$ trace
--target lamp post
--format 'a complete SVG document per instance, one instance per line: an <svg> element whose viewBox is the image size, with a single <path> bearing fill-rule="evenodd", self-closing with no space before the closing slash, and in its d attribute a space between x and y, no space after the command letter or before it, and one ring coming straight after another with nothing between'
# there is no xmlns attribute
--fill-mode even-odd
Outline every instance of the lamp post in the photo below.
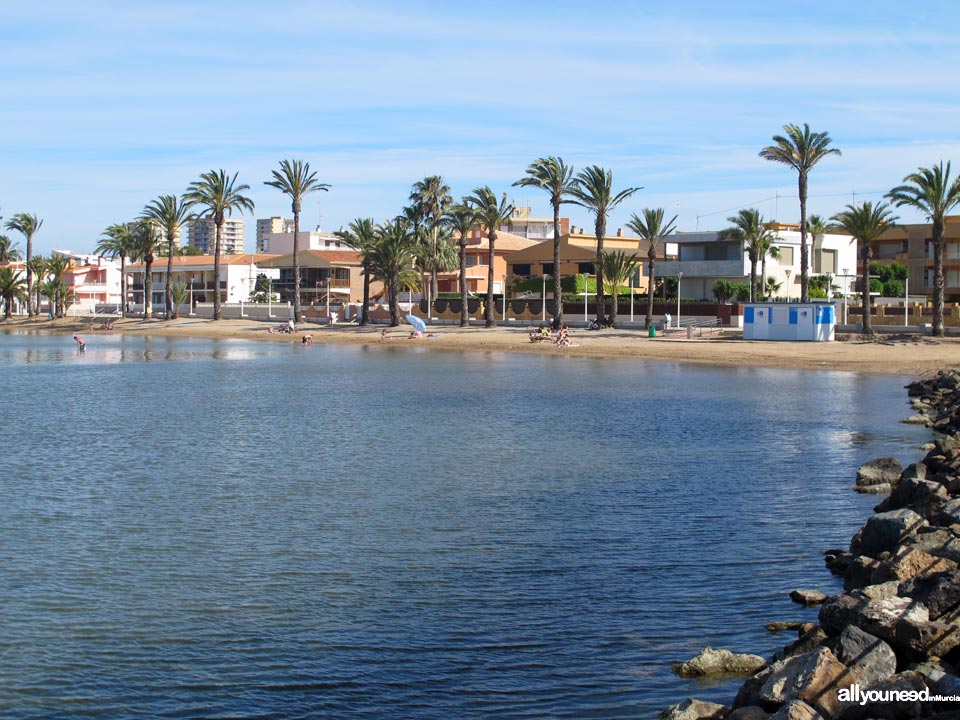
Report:
<svg viewBox="0 0 960 720"><path fill-rule="evenodd" d="M678 330L680 327L681 301L680 285L683 276L683 272L677 272L677 311L676 326Z"/></svg>
<svg viewBox="0 0 960 720"><path fill-rule="evenodd" d="M843 291L843 298L844 302L843 313L843 324L846 325L847 323L847 296L849 288L848 272L848 268L844 268L843 271L844 280Z"/></svg>
<svg viewBox="0 0 960 720"><path fill-rule="evenodd" d="M785 269L784 271L786 278L786 290L785 294L788 302L790 299L790 278L792 271L791 269Z"/></svg>
<svg viewBox="0 0 960 720"><path fill-rule="evenodd" d="M542 275L542 322L545 322L546 316L546 275L544 272Z"/></svg>
<svg viewBox="0 0 960 720"><path fill-rule="evenodd" d="M272 318L272 278L268 277L268 320Z"/></svg>

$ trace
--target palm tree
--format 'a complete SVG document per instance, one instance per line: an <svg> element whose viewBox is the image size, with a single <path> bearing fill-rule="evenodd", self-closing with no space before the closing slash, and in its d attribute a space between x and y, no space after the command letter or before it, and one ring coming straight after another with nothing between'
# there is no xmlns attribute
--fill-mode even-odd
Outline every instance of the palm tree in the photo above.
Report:
<svg viewBox="0 0 960 720"><path fill-rule="evenodd" d="M616 328L618 309L619 289L629 281L639 265L639 260L636 254L627 255L622 250L612 252L604 252L602 260L603 274L605 281L611 290L612 298L612 311L610 317L610 325Z"/></svg>
<svg viewBox="0 0 960 720"><path fill-rule="evenodd" d="M358 218L349 224L349 230L336 233L349 247L361 255L361 262L364 274L363 283L363 308L359 324L361 326L369 325L368 312L370 297L370 281L372 272L371 263L371 256L377 244L377 230L371 218Z"/></svg>
<svg viewBox="0 0 960 720"><path fill-rule="evenodd" d="M869 267L872 256L872 245L884 232L895 226L897 218L893 216L888 205L881 203L875 206L867 200L862 205L848 204L845 210L831 217L839 228L851 236L853 241L859 243L862 292L863 320L863 334L872 335L870 304L871 304Z"/></svg>
<svg viewBox="0 0 960 720"><path fill-rule="evenodd" d="M5 264L18 261L21 259L21 255L7 235L0 235L0 264Z"/></svg>
<svg viewBox="0 0 960 720"><path fill-rule="evenodd" d="M53 292L52 295L45 293L51 299L51 313L56 317L64 317L66 309L66 301L69 289L64 280L64 276L70 265L64 256L57 254L53 254L46 264L46 269L50 276L48 281Z"/></svg>
<svg viewBox="0 0 960 720"><path fill-rule="evenodd" d="M649 328L653 322L653 314L655 279L655 266L657 251L657 245L669 234L676 231L675 223L678 216L676 215L665 224L663 208L651 209L644 208L642 212L642 219L634 212L626 226L636 233L641 239L647 243L648 273L648 304L645 322L645 328Z"/></svg>
<svg viewBox="0 0 960 720"><path fill-rule="evenodd" d="M761 255L761 291L765 300L770 293L769 290L772 281L775 286L774 291L778 290L783 283L778 283L767 277L766 271L767 257L779 261L782 256L780 247L774 244L774 240L779 239L771 235L764 240Z"/></svg>
<svg viewBox="0 0 960 720"><path fill-rule="evenodd" d="M553 292L555 307L553 322L553 329L558 331L562 323L563 312L560 267L560 245L561 241L560 224L560 204L572 202L568 198L572 195L576 185L573 175L573 167L565 165L562 158L550 156L545 158L540 158L528 166L526 172L527 176L515 182L512 186L534 187L541 188L550 194L550 202L553 209L553 224L554 228L553 243Z"/></svg>
<svg viewBox="0 0 960 720"><path fill-rule="evenodd" d="M34 279L34 283L32 296L28 298L28 304L33 302L36 316L40 314L41 298L41 294L38 289L40 284L45 280L47 271L47 258L41 255L33 255L26 264L28 275L32 275Z"/></svg>
<svg viewBox="0 0 960 720"><path fill-rule="evenodd" d="M30 264L32 256L32 243L33 237L39 230L43 223L43 219L38 219L36 215L27 213L17 213L6 223L7 230L14 230L24 235L26 239L26 255L25 260L27 264L26 277L28 298L27 302L28 316L32 316L39 313L39 307L34 308L32 304L33 274Z"/></svg>
<svg viewBox="0 0 960 720"><path fill-rule="evenodd" d="M166 309L165 316L167 320L176 315L171 294L174 248L174 241L181 227L189 218L192 205L183 198L178 198L174 195L164 194L153 200L144 208L141 218L154 222L164 233L166 237L167 270L165 280L164 300Z"/></svg>
<svg viewBox="0 0 960 720"><path fill-rule="evenodd" d="M176 319L178 315L178 307L187 302L190 293L189 286L185 283L179 282L171 284L170 289L170 298L172 309L172 319Z"/></svg>
<svg viewBox="0 0 960 720"><path fill-rule="evenodd" d="M315 172L311 172L309 163L299 160L282 160L280 164L280 171L272 170L273 179L264 183L277 189L291 197L294 218L293 253L294 297L294 317L296 322L302 322L300 289L299 239L300 216L303 198L307 193L319 191L328 191L331 185L318 182ZM243 186L238 191L247 188ZM249 208L252 210L252 201Z"/></svg>
<svg viewBox="0 0 960 720"><path fill-rule="evenodd" d="M478 223L485 228L489 240L488 259L488 283L485 307L485 327L490 328L496 327L493 296L494 278L495 245L498 229L509 221L513 210L513 205L507 202L507 197L505 192L499 202L489 186L483 186L474 190L472 195L466 196L465 201L476 210ZM507 292L504 286L503 293Z"/></svg>
<svg viewBox="0 0 960 720"><path fill-rule="evenodd" d="M754 209L743 209L735 216L727 218L728 222L733 223L733 227L727 228L719 232L718 240L732 240L740 242L750 261L750 302L755 302L757 298L757 277L756 270L757 264L766 253L774 238L774 234L769 228L764 226L763 219L758 210Z"/></svg>
<svg viewBox="0 0 960 720"><path fill-rule="evenodd" d="M597 242L596 268L597 276L597 311L596 322L600 325L606 325L603 289L604 285L602 264L603 246L608 216L619 204L643 188L639 187L628 188L614 194L612 187L612 171L593 165L578 173L571 193L574 203L588 209L595 218L595 235Z"/></svg>
<svg viewBox="0 0 960 720"><path fill-rule="evenodd" d="M467 203L466 197L460 203L453 205L447 209L443 219L449 229L458 237L459 259L459 290L461 302L460 327L469 327L468 294L466 276L466 248L469 234L477 222L477 211Z"/></svg>
<svg viewBox="0 0 960 720"><path fill-rule="evenodd" d="M113 224L103 231L102 238L94 252L103 257L120 258L121 266L121 317L125 317L127 302L127 285L126 258L132 255L134 242L133 236L126 224Z"/></svg>
<svg viewBox="0 0 960 720"><path fill-rule="evenodd" d="M392 222L378 226L376 232L376 243L370 255L371 267L376 275L383 280L386 285L391 316L391 327L400 326L400 317L398 303L400 285L415 286L417 281L410 268L413 258L414 237L410 224L401 218L396 218Z"/></svg>
<svg viewBox="0 0 960 720"><path fill-rule="evenodd" d="M143 282L144 292L144 321L152 316L152 266L155 259L157 248L160 238L156 225L149 220L141 220L136 221L134 230L132 232L131 257L144 262L144 278Z"/></svg>
<svg viewBox="0 0 960 720"><path fill-rule="evenodd" d="M12 316L12 305L14 300L21 301L28 299L27 291L26 280L19 275L19 272L10 267L0 268L0 298L4 303L4 319L9 320Z"/></svg>
<svg viewBox="0 0 960 720"><path fill-rule="evenodd" d="M453 202L449 186L444 183L442 176L429 176L420 181L414 183L410 196L412 203L420 207L422 215L428 223L431 236L431 242L428 254L431 273L431 297L435 299L438 292L438 280L437 275L440 268L439 230L444 212Z"/></svg>
<svg viewBox="0 0 960 720"><path fill-rule="evenodd" d="M809 172L820 160L829 155L842 155L839 149L829 147L831 141L828 132L811 133L808 124L804 123L802 131L797 125L789 124L784 126L785 136L777 135L773 136L774 145L765 147L759 154L760 158L790 166L798 172L798 183L800 207L801 255L801 302L809 302L809 261L806 234L807 230L806 211L808 176Z"/></svg>
<svg viewBox="0 0 960 720"><path fill-rule="evenodd" d="M234 211L254 210L254 202L241 193L250 189L246 184L236 185L238 172L231 179L224 170L218 171L211 170L201 174L200 180L192 182L183 198L185 202L203 207L206 211L201 217L212 218L215 224L214 293L214 320L219 321L221 317L220 264L222 230L226 216L231 216ZM299 294L295 295L295 309L299 305ZM298 290L299 284L297 275L295 282Z"/></svg>
<svg viewBox="0 0 960 720"><path fill-rule="evenodd" d="M948 160L945 169L942 161L932 168L919 168L917 172L907 175L902 182L906 184L895 187L886 195L897 207L908 206L919 210L926 215L932 224L932 236L934 247L933 327L931 332L935 336L944 336L944 279L943 270L944 244L944 223L946 215L960 203L960 177L950 183L950 164Z"/></svg>

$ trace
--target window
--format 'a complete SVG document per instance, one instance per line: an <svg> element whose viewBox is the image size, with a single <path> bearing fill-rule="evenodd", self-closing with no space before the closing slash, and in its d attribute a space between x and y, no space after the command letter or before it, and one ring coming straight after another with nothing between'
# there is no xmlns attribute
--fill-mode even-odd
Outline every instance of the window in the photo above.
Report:
<svg viewBox="0 0 960 720"><path fill-rule="evenodd" d="M836 259L837 251L825 249L821 251L820 274L837 274Z"/></svg>
<svg viewBox="0 0 960 720"><path fill-rule="evenodd" d="M578 263L578 274L594 274L594 263Z"/></svg>
<svg viewBox="0 0 960 720"><path fill-rule="evenodd" d="M781 246L778 248L780 253L779 264L784 267L792 268L794 264L794 248L792 247Z"/></svg>
<svg viewBox="0 0 960 720"><path fill-rule="evenodd" d="M531 265L528 263L524 264L513 264L513 274L526 277L529 277L531 273Z"/></svg>
<svg viewBox="0 0 960 720"><path fill-rule="evenodd" d="M544 263L542 267L542 274L547 275L553 275L554 269L553 263Z"/></svg>

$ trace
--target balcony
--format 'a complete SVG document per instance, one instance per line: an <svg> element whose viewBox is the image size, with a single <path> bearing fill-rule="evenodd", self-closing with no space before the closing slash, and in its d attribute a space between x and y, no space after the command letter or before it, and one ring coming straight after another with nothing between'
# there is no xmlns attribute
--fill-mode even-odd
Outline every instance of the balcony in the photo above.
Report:
<svg viewBox="0 0 960 720"><path fill-rule="evenodd" d="M658 277L676 276L681 271L685 277L727 278L732 277L743 277L749 273L749 265L743 260L697 260L693 261L665 261L655 264L655 272Z"/></svg>

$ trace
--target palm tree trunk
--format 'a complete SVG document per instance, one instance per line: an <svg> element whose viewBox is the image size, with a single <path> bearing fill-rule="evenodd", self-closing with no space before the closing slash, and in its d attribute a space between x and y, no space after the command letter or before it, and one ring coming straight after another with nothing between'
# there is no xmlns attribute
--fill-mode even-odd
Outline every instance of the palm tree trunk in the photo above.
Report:
<svg viewBox="0 0 960 720"><path fill-rule="evenodd" d="M214 276L213 280L214 288L214 314L213 319L218 322L221 318L221 309L220 286L220 264L221 232L223 221L219 220L216 224L215 241Z"/></svg>
<svg viewBox="0 0 960 720"><path fill-rule="evenodd" d="M863 285L862 290L863 321L862 326L864 335L873 335L873 331L871 323L870 301L871 303L870 290L869 265L872 254L870 248L869 243L863 243L863 247L861 250L861 255L863 267L861 276L861 280Z"/></svg>
<svg viewBox="0 0 960 720"><path fill-rule="evenodd" d="M934 218L933 227L934 257L934 281L933 304L933 318L932 335L941 338L944 334L944 297L945 283L943 271L944 244L944 232L943 223L938 218Z"/></svg>
<svg viewBox="0 0 960 720"><path fill-rule="evenodd" d="M809 302L809 250L807 244L806 211L807 191L807 179L805 174L801 172L799 178L798 184L800 205L801 257L801 302Z"/></svg>
<svg viewBox="0 0 960 720"><path fill-rule="evenodd" d="M645 320L645 329L649 329L653 321L654 294L655 284L655 246L652 246L648 254L648 295L647 312Z"/></svg>
<svg viewBox="0 0 960 720"><path fill-rule="evenodd" d="M121 307L120 314L121 318L126 318L127 302L127 287L126 264L126 259L125 254L121 253Z"/></svg>
<svg viewBox="0 0 960 720"><path fill-rule="evenodd" d="M555 308L553 326L554 331L559 331L562 324L563 316L562 289L561 284L560 261L560 203L553 204L554 215L553 219L554 229L553 258L554 292L554 296Z"/></svg>
<svg viewBox="0 0 960 720"><path fill-rule="evenodd" d="M361 327L369 325L368 313L370 294L370 271L365 261L364 266L363 295L363 301L362 312L359 324Z"/></svg>
<svg viewBox="0 0 960 720"><path fill-rule="evenodd" d="M461 301L460 323L460 327L469 327L469 319L466 274L466 247L465 238L461 237L459 244L459 289Z"/></svg>
<svg viewBox="0 0 960 720"><path fill-rule="evenodd" d="M153 259L152 255L148 255L145 259L144 282L144 320L149 319L152 313L152 269Z"/></svg>
<svg viewBox="0 0 960 720"><path fill-rule="evenodd" d="M598 219L596 225L597 252L595 265L596 279L596 323L601 326L606 325L606 311L604 299L603 276L603 265L602 260L605 229L605 224Z"/></svg>
<svg viewBox="0 0 960 720"><path fill-rule="evenodd" d="M172 295L171 291L172 285L173 253L173 234L168 232L167 243L167 268L165 282L165 302L167 310L165 319L169 320L176 317L176 311L172 303Z"/></svg>
<svg viewBox="0 0 960 720"><path fill-rule="evenodd" d="M293 255L294 291L294 319L297 324L302 322L301 302L300 293L300 274L299 251L299 231L300 211L294 203L294 220ZM326 282L329 284L330 280L328 277Z"/></svg>
<svg viewBox="0 0 960 720"><path fill-rule="evenodd" d="M494 302L493 298L494 278L494 269L495 249L496 233L492 228L489 232L488 273L488 281L487 300L485 310L485 328L491 328L496 327ZM504 286L501 291L506 295L506 289Z"/></svg>
<svg viewBox="0 0 960 720"><path fill-rule="evenodd" d="M755 258L750 258L750 302L757 302L757 295L756 291L757 287L757 281L756 268L757 262Z"/></svg>
<svg viewBox="0 0 960 720"><path fill-rule="evenodd" d="M388 282L388 290L390 306L391 320L391 327L396 327L400 325L400 320L398 304L398 288L399 280L397 270L392 270Z"/></svg>
<svg viewBox="0 0 960 720"><path fill-rule="evenodd" d="M766 299L766 260L767 256L765 251L761 260L761 268L760 291L762 298Z"/></svg>
<svg viewBox="0 0 960 720"><path fill-rule="evenodd" d="M435 301L437 297L438 293L438 226L435 218L433 222L433 239L431 265L431 301Z"/></svg>
<svg viewBox="0 0 960 720"><path fill-rule="evenodd" d="M27 299L27 308L28 318L40 313L39 312L39 302L36 306L36 313L34 312L33 297L33 283L31 266L32 252L32 235L28 233L26 236L26 259Z"/></svg>

